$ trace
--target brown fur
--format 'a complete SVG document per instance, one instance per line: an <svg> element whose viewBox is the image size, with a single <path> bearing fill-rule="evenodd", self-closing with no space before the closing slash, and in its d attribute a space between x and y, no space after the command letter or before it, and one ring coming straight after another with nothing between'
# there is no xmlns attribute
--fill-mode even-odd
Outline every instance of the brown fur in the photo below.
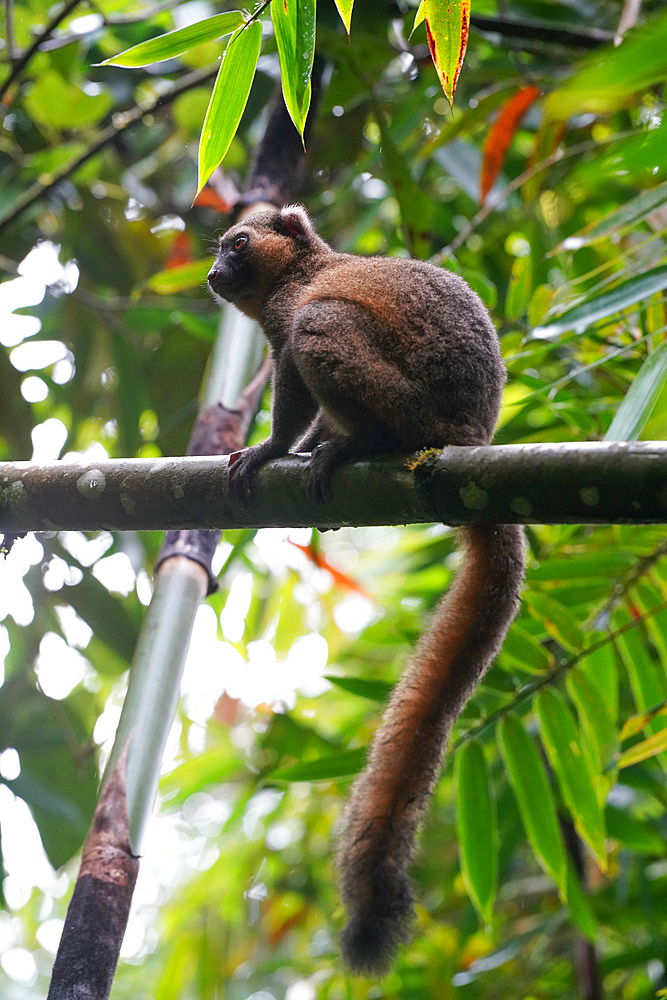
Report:
<svg viewBox="0 0 667 1000"><path fill-rule="evenodd" d="M274 355L274 396L271 434L263 444L245 450L230 470L230 488L239 502L249 497L253 474L262 463L295 447L312 451L309 494L319 501L327 500L331 474L340 463L357 456L451 444L488 444L493 434L505 378L496 332L483 303L459 277L427 263L400 258L361 258L335 252L317 236L304 210L297 206L256 214L225 233L209 281L215 294L236 303L247 314L259 318ZM407 870L453 723L498 651L517 609L524 568L523 530L515 525L463 528L466 545L465 561L394 692L372 746L366 768L355 782L343 818L338 857L343 897L350 917L342 935L343 955L354 972L379 973L387 969L411 924L413 893ZM233 249L240 236L246 239L240 249Z"/></svg>

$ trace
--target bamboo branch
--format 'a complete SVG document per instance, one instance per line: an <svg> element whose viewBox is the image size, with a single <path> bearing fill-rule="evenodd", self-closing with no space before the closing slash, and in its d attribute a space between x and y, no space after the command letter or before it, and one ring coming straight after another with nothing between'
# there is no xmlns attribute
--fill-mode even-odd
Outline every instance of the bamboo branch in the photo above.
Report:
<svg viewBox="0 0 667 1000"><path fill-rule="evenodd" d="M99 529L138 530L280 526L311 526L332 527L443 521L448 524L489 523L667 523L667 442L531 444L483 447L449 447L416 463L413 457L391 457L356 462L337 470L332 479L332 501L321 507L307 498L309 455L293 455L268 463L258 473L252 498L241 506L228 495L228 457L201 457L113 460L87 465L61 461L42 466L25 463L0 463L0 532L15 534L31 530Z"/></svg>

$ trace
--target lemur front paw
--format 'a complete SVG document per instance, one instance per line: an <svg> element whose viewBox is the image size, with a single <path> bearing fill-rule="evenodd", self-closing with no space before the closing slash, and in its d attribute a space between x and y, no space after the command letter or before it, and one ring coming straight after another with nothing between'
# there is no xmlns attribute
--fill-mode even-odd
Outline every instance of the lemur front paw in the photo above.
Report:
<svg viewBox="0 0 667 1000"><path fill-rule="evenodd" d="M312 449L307 494L310 500L317 504L322 505L330 500L331 496L330 482L334 464L331 450L327 448L325 443Z"/></svg>
<svg viewBox="0 0 667 1000"><path fill-rule="evenodd" d="M229 470L228 474L230 494L235 501L244 505L250 498L252 493L251 484L256 472L267 459L263 453L260 446L254 446L233 454L230 458Z"/></svg>

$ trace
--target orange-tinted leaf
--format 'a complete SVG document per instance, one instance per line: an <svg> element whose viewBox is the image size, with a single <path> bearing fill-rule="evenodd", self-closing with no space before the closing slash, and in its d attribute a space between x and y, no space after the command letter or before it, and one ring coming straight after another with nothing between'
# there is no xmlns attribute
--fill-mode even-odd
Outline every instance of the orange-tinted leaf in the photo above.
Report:
<svg viewBox="0 0 667 1000"><path fill-rule="evenodd" d="M333 579L335 584L344 590L352 591L370 599L368 592L355 580L332 565L322 553L314 548L312 544L304 545L295 542L290 539L290 543L302 552L317 566L324 569L329 572Z"/></svg>
<svg viewBox="0 0 667 1000"><path fill-rule="evenodd" d="M522 89L513 95L503 107L490 132L485 144L480 180L481 201L484 202L503 165L508 148L523 116L531 105L540 94L539 88L532 85Z"/></svg>
<svg viewBox="0 0 667 1000"><path fill-rule="evenodd" d="M235 203L236 199L231 203L226 202L223 197L208 184L196 197L194 203L200 206L210 207L224 214L228 213L232 208Z"/></svg>
<svg viewBox="0 0 667 1000"><path fill-rule="evenodd" d="M424 16L428 41L433 61L446 97L451 106L463 62L468 40L470 12L470 0L424 0Z"/></svg>
<svg viewBox="0 0 667 1000"><path fill-rule="evenodd" d="M178 232L175 236L165 262L165 269L172 269L193 261L193 248L191 236L186 232Z"/></svg>

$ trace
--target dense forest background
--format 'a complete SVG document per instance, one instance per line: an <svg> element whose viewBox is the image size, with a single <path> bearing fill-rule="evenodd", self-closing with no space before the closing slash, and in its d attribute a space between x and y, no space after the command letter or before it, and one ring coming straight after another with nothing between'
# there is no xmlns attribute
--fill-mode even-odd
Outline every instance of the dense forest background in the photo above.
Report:
<svg viewBox="0 0 667 1000"><path fill-rule="evenodd" d="M228 531L215 557L222 587L200 610L123 952L112 997L148 1000L460 997L466 1000L654 996L667 988L667 565L664 526L531 526L525 599L501 655L463 715L431 809L415 871L420 902L414 940L382 983L346 978L335 941L343 922L331 859L335 820L387 692L456 565L456 536L444 526L310 532ZM367 0L354 9L350 42L332 0L319 0L317 53L325 61L323 92L311 131L301 192L324 238L358 253L413 254L453 267L473 285L495 316L510 377L496 441L504 443L663 439L667 430L667 115L667 13L659 0L623 4L614 0L481 0L474 4L469 46L452 111L443 96L421 26L410 39L416 4ZM222 44L211 41L174 60L135 70L96 65L124 48L221 10L205 1L90 0L53 8L41 0L9 0L3 5L0 168L0 460L183 455L220 315L203 285L213 249L260 138L279 70L269 19L249 103L222 169L195 205L198 141ZM43 998L104 761L110 748L160 537L156 534L55 532L19 539L0 567L0 816L1 832L0 991L6 1000ZM252 439L267 434L268 391Z"/></svg>

